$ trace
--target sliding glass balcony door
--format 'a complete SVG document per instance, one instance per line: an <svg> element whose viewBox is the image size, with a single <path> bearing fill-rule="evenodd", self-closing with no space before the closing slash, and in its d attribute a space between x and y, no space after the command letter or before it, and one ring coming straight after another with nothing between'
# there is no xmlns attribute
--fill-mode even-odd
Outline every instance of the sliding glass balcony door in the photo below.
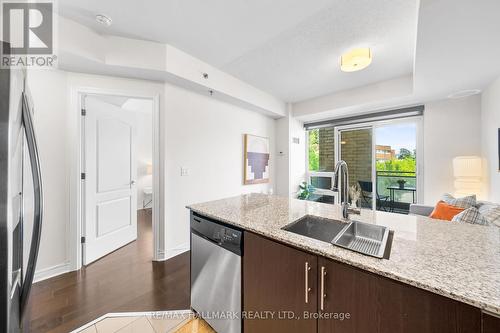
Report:
<svg viewBox="0 0 500 333"><path fill-rule="evenodd" d="M387 199L387 208L392 212L408 214L410 204L417 203L417 199L419 188L417 180L417 150L418 140L417 138L418 122L400 122L381 124L374 129L375 143L375 181L378 194Z"/></svg>
<svg viewBox="0 0 500 333"><path fill-rule="evenodd" d="M357 201L351 203L359 207L397 213L408 214L410 203L417 203L421 193L421 188L418 181L418 162L417 155L419 144L420 117L402 120L382 121L367 124L336 127L337 150L336 161L343 160L348 164L349 172L350 199L358 197Z"/></svg>
<svg viewBox="0 0 500 333"><path fill-rule="evenodd" d="M373 130L371 126L368 127L354 128L349 127L338 130L339 154L339 159L343 160L347 163L349 170L349 183L351 200L356 196L355 192L359 193L359 197L357 201L352 201L352 204L363 208L373 208L373 165L372 146Z"/></svg>

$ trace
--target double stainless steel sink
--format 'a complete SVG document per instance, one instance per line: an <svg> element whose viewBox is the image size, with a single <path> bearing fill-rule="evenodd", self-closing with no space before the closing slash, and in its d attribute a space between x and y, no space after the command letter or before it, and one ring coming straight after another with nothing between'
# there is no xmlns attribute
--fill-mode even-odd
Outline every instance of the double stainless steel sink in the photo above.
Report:
<svg viewBox="0 0 500 333"><path fill-rule="evenodd" d="M386 249L390 231L387 227L355 221L344 222L310 215L307 215L281 229L333 244L334 245L367 255L379 258L383 258Z"/></svg>

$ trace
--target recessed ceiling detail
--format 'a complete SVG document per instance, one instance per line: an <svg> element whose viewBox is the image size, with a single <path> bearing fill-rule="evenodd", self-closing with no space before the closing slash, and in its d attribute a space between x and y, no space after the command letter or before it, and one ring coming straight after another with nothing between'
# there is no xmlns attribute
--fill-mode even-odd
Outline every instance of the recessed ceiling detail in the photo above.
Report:
<svg viewBox="0 0 500 333"><path fill-rule="evenodd" d="M412 74L415 52L418 4L418 0L317 0L313 1L295 0L219 0L215 1L193 0L186 1L170 0L150 0L147 4L134 0L64 0L59 3L60 15L90 27L100 33L167 43L287 102L295 102L359 87L394 78ZM351 73L342 72L339 67L339 58L345 51L359 47L369 47L375 56L369 67L362 71ZM113 18L113 25L107 28L95 22L95 13L105 13Z"/></svg>
<svg viewBox="0 0 500 333"><path fill-rule="evenodd" d="M481 90L479 89L468 89L466 90L462 90L454 92L449 95L448 96L449 99L458 99L467 97L481 93Z"/></svg>

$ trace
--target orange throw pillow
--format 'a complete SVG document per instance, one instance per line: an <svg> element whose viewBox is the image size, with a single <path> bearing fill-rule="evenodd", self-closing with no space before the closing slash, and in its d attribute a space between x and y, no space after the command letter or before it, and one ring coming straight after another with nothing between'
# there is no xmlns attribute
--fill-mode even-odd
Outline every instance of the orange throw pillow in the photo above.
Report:
<svg viewBox="0 0 500 333"><path fill-rule="evenodd" d="M454 218L453 217L465 210L465 209L450 205L449 205L443 201L439 201L433 211L430 215L429 217L435 219L445 220L450 221Z"/></svg>

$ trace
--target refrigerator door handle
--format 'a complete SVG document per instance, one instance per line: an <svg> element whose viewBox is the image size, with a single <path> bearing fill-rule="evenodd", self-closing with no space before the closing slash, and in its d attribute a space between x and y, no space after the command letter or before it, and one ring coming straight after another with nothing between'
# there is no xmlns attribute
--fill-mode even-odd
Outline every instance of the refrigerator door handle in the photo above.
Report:
<svg viewBox="0 0 500 333"><path fill-rule="evenodd" d="M12 299L13 298L18 287L20 286L21 282L21 269L19 269L12 273L15 277L13 280L10 295L10 299Z"/></svg>
<svg viewBox="0 0 500 333"><path fill-rule="evenodd" d="M22 113L28 151L32 173L34 196L34 216L32 237L25 277L21 287L21 295L20 306L21 316L23 316L25 310L33 281L40 243L43 211L43 200L42 183L37 144L32 117L27 98L25 94L23 94L23 104Z"/></svg>

